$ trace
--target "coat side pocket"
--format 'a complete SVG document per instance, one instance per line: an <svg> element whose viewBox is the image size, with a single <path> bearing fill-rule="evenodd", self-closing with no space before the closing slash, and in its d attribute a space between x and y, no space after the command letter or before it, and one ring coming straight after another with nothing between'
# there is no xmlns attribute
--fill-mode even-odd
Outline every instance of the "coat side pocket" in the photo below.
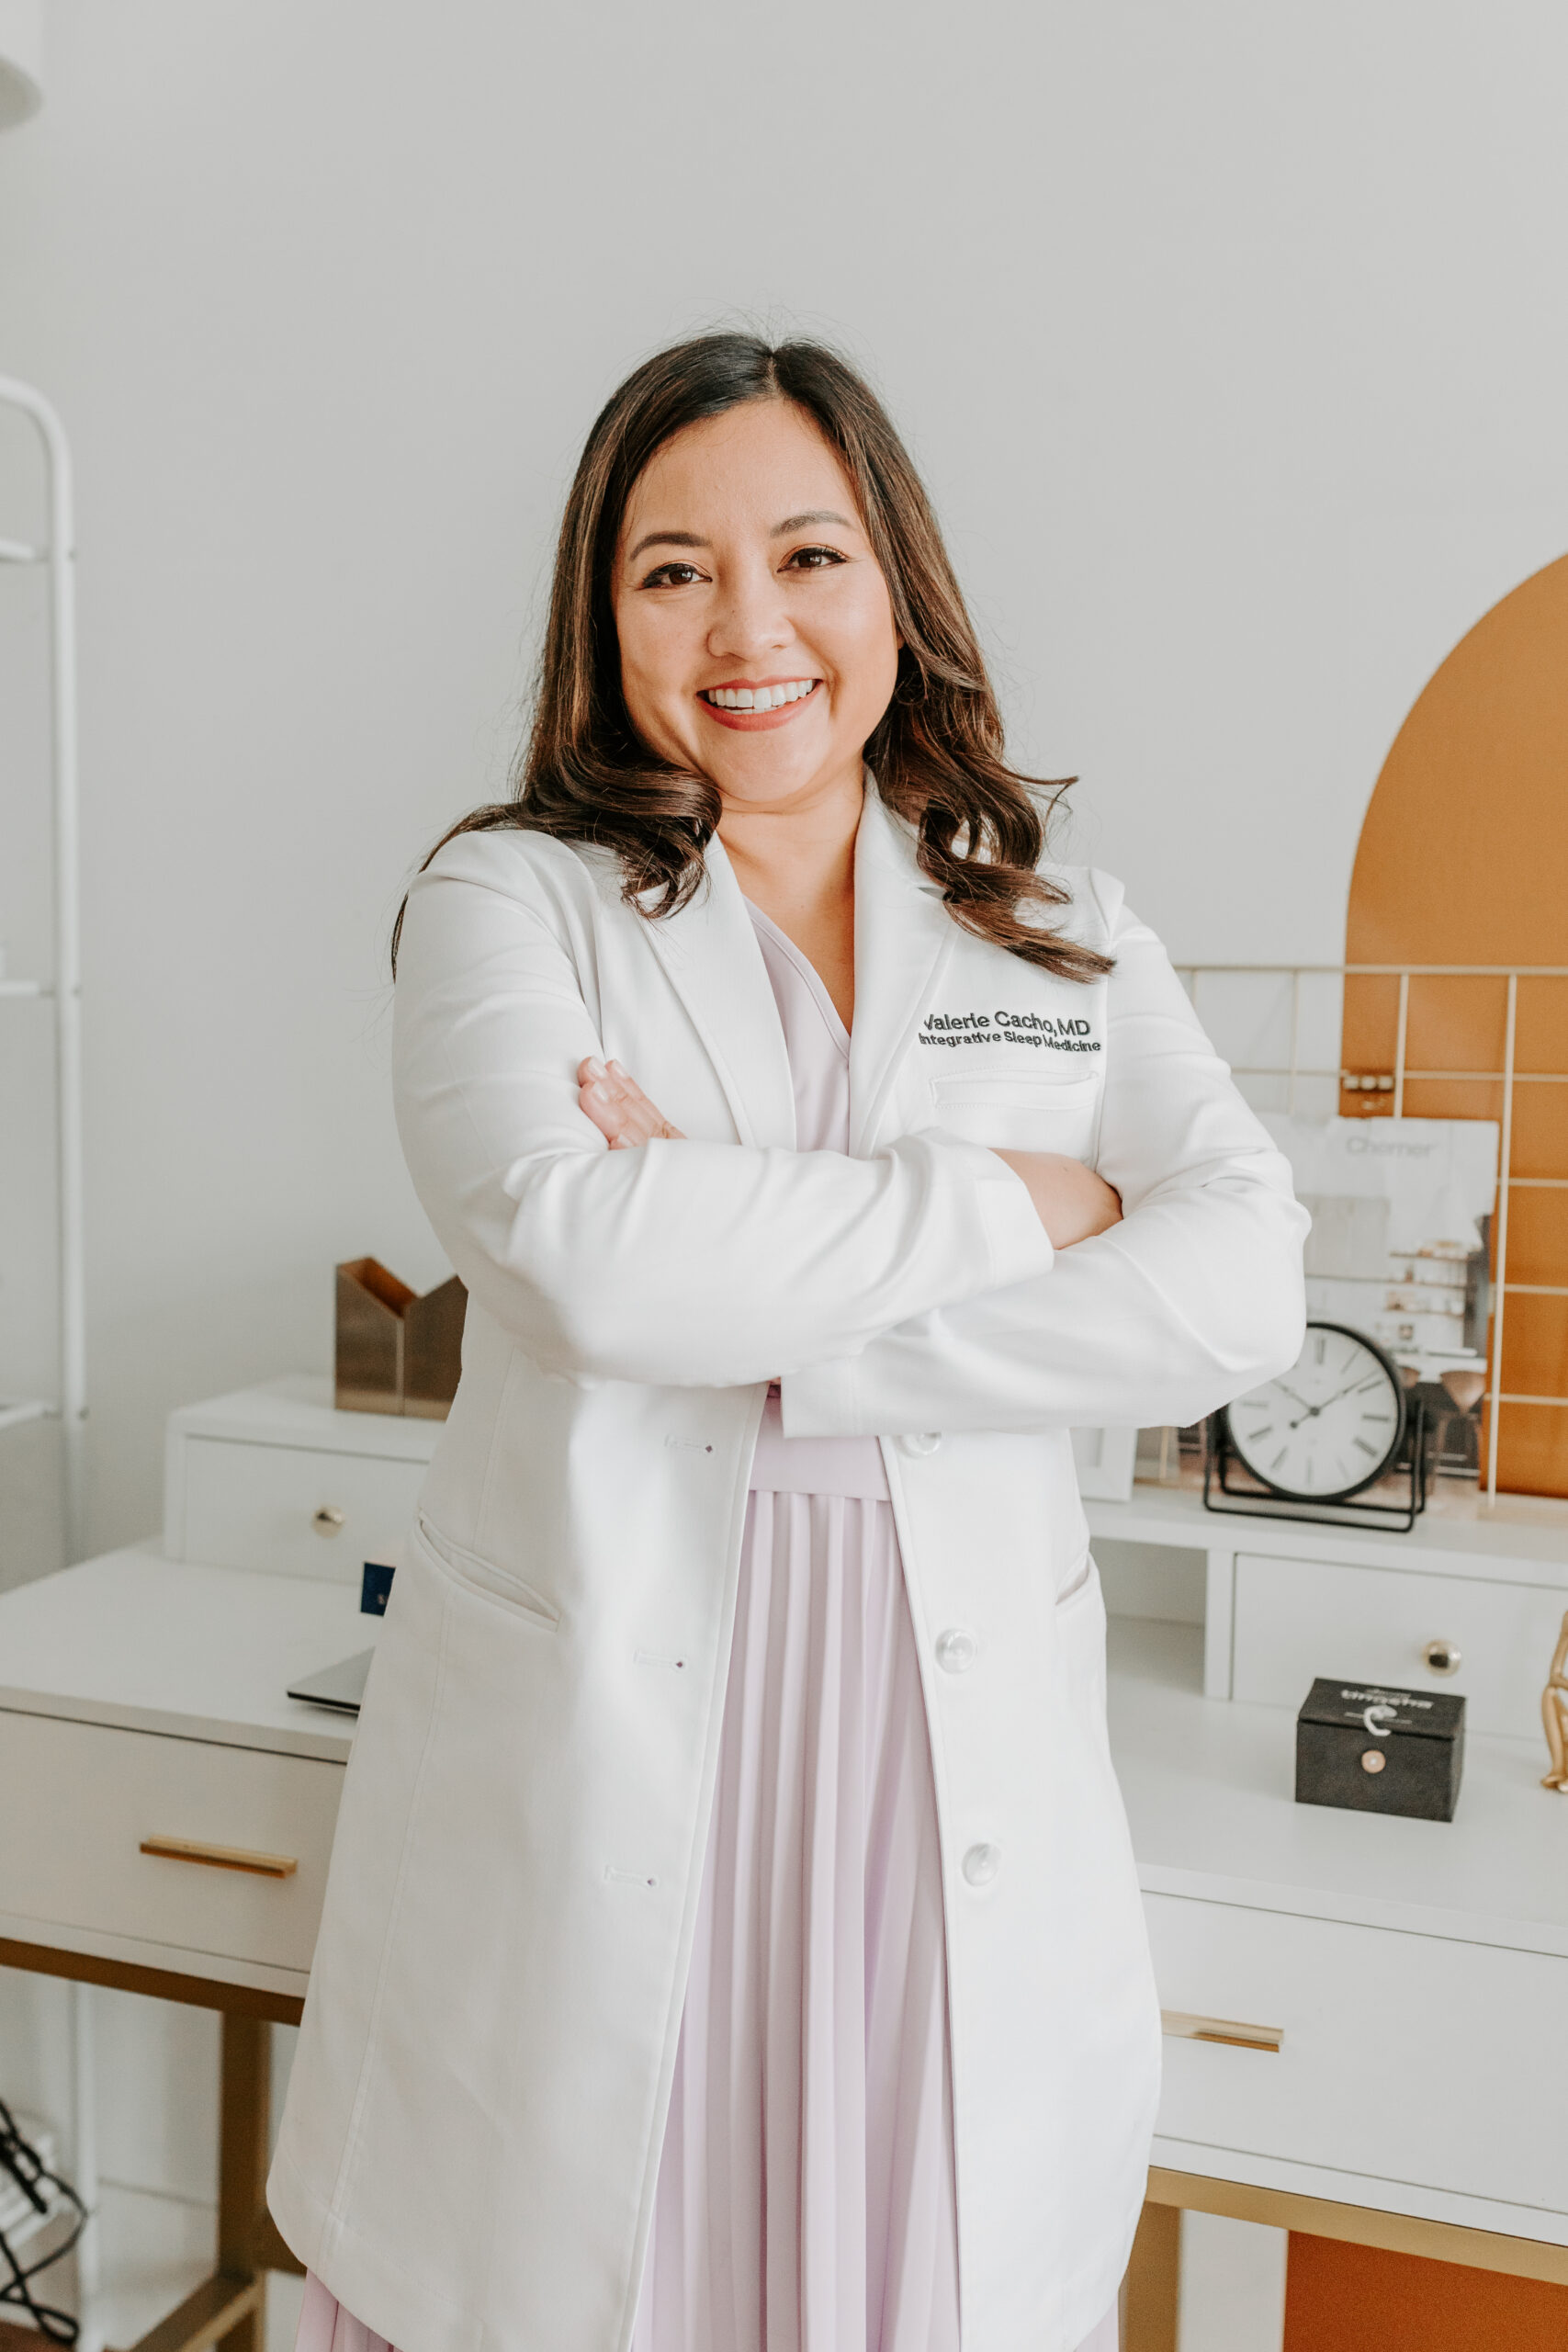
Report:
<svg viewBox="0 0 1568 2352"><path fill-rule="evenodd" d="M437 1570L463 1585L505 1603L552 1631L559 1626L559 1610L517 1576L437 1532L423 1512L418 1512L412 1531L416 1542Z"/></svg>
<svg viewBox="0 0 1568 2352"><path fill-rule="evenodd" d="M1081 1557L1071 1570L1064 1583L1055 1593L1055 1605L1058 1611L1065 1609L1088 1590L1095 1580L1095 1562L1087 1547Z"/></svg>
<svg viewBox="0 0 1568 2352"><path fill-rule="evenodd" d="M1106 1721L1106 1620L1097 1566L1090 1553L1087 1551L1056 1598L1053 1617L1056 1641L1058 1671L1062 1673L1073 1696L1085 1707L1098 1746L1101 1747L1109 1763L1108 1730Z"/></svg>

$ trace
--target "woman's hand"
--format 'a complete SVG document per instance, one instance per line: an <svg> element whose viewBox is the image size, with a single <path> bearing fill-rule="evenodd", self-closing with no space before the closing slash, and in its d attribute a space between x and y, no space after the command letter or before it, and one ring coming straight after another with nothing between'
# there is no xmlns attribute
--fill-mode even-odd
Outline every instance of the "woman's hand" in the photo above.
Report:
<svg viewBox="0 0 1568 2352"><path fill-rule="evenodd" d="M1058 1154L999 1150L996 1153L1024 1182L1054 1249L1061 1250L1108 1229L1122 1218L1122 1206L1119 1193L1093 1170L1076 1159Z"/></svg>
<svg viewBox="0 0 1568 2352"><path fill-rule="evenodd" d="M683 1139L680 1131L671 1126L617 1061L588 1057L578 1067L580 1108L605 1136L611 1149L635 1148L653 1139Z"/></svg>

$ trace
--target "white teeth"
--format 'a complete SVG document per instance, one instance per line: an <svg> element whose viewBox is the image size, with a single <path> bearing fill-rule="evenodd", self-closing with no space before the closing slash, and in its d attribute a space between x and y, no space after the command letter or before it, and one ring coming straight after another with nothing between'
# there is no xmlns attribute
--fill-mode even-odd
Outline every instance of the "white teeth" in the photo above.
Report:
<svg viewBox="0 0 1568 2352"><path fill-rule="evenodd" d="M706 690L705 698L719 708L765 712L805 698L814 690L816 680L790 681L778 685Z"/></svg>

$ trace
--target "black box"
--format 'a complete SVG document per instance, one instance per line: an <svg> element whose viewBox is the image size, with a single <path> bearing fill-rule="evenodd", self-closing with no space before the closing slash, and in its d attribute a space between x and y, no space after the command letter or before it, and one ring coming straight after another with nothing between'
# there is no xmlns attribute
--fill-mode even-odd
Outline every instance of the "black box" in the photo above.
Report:
<svg viewBox="0 0 1568 2352"><path fill-rule="evenodd" d="M1296 1719L1296 1802L1443 1821L1452 1820L1461 1786L1466 1700L1457 1694L1420 1695L1404 1690L1318 1678Z"/></svg>

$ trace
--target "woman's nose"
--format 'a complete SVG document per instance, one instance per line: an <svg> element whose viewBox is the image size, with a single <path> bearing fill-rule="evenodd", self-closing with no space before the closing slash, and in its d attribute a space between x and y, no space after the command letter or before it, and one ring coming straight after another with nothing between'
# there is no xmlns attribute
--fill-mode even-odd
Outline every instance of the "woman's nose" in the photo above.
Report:
<svg viewBox="0 0 1568 2352"><path fill-rule="evenodd" d="M713 618L708 639L709 653L717 658L754 659L763 652L777 650L791 641L793 630L783 593L767 565L757 571L727 582Z"/></svg>

